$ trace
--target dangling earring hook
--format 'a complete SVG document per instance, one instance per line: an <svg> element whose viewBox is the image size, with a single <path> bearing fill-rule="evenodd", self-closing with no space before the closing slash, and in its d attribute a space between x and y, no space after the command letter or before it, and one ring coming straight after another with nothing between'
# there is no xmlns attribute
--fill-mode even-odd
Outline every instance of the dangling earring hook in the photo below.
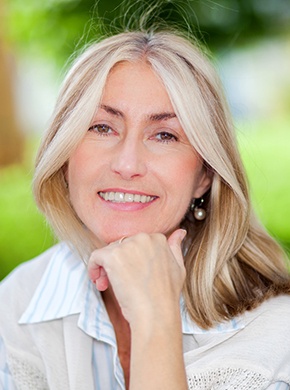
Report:
<svg viewBox="0 0 290 390"><path fill-rule="evenodd" d="M201 221L205 219L206 217L206 211L202 206L204 202L204 198L200 198L198 199L194 199L191 204L190 208L193 213L195 219L199 221Z"/></svg>

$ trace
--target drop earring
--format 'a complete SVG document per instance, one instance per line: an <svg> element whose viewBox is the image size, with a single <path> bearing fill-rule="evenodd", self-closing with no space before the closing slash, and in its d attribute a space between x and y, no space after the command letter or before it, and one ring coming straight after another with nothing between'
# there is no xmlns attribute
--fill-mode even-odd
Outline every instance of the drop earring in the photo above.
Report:
<svg viewBox="0 0 290 390"><path fill-rule="evenodd" d="M205 219L206 217L206 211L202 206L204 202L204 198L194 199L193 201L190 207L190 208L193 213L195 219L199 221L201 221Z"/></svg>

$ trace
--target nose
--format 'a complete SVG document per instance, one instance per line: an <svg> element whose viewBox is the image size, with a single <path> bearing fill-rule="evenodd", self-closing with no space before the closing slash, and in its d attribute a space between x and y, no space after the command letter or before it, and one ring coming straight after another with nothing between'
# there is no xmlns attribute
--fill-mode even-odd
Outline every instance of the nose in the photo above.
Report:
<svg viewBox="0 0 290 390"><path fill-rule="evenodd" d="M135 178L144 176L147 171L147 167L148 157L146 152L146 148L142 141L142 140L127 136L118 143L114 149L112 158L111 163L111 168L115 173L119 175L125 180L131 180Z"/></svg>

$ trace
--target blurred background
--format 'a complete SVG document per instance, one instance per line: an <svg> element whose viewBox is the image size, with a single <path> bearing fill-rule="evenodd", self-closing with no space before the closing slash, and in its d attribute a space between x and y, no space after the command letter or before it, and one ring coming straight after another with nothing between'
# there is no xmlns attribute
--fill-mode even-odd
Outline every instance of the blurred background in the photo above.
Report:
<svg viewBox="0 0 290 390"><path fill-rule="evenodd" d="M138 12L155 4L156 0L122 2L113 0L77 0L0 0L0 280L17 265L37 255L54 243L55 238L34 204L31 187L34 158L40 138L46 127L65 71L74 52L106 31L123 28L128 20L138 19ZM234 119L241 152L250 181L255 208L269 232L280 241L290 255L290 0L165 0L161 1L155 11L157 17L172 23L180 23L191 29L213 54L213 60L222 79Z"/></svg>

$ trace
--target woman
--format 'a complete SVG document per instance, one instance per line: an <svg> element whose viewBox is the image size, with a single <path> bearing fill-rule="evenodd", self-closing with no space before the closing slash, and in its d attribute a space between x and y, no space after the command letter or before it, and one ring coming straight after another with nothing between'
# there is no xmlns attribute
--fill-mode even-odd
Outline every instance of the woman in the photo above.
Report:
<svg viewBox="0 0 290 390"><path fill-rule="evenodd" d="M127 32L103 40L91 46L75 61L64 82L48 132L45 136L37 158L34 188L37 203L62 242L35 260L21 266L1 286L1 353L1 377L3 388L64 389L290 389L290 338L288 334L290 315L290 282L281 250L256 221L251 209L246 179L237 149L231 122L217 77L208 60L195 43L174 32Z"/></svg>

